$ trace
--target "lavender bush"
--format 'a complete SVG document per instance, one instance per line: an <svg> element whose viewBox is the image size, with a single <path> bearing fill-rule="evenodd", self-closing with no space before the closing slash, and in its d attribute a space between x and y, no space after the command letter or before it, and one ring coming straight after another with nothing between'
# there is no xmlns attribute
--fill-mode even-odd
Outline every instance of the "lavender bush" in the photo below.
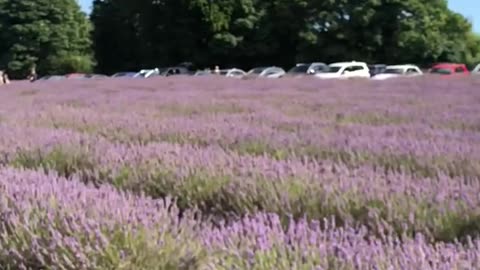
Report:
<svg viewBox="0 0 480 270"><path fill-rule="evenodd" d="M381 82L356 81L335 82L306 79L259 80L251 81L203 78L159 78L144 80L84 80L64 82L17 83L2 88L0 95L0 151L2 200L1 247L0 264L11 268L40 269L47 267L73 269L290 269L472 269L478 261L478 233L480 229L480 136L478 79L465 80L435 80L427 78Z"/></svg>
<svg viewBox="0 0 480 270"><path fill-rule="evenodd" d="M370 236L365 228L337 228L334 221L326 220L319 222L291 221L285 230L277 215L261 213L243 218L228 225L212 226L198 221L198 215L191 211L186 213L179 219L179 213L172 199L156 200L117 191L107 186L96 188L82 184L74 179L67 180L52 174L45 174L32 171L22 171L5 168L0 170L0 187L2 191L0 198L0 260L3 268L27 269L337 269L474 269L480 262L478 240L470 239L464 246L459 243L445 244L430 244L420 234L413 238L392 235L385 232L376 237Z"/></svg>

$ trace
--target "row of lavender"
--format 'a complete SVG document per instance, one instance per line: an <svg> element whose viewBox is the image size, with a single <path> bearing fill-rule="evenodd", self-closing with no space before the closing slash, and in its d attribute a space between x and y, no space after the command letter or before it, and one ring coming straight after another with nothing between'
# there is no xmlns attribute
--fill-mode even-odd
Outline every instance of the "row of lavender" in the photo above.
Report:
<svg viewBox="0 0 480 270"><path fill-rule="evenodd" d="M150 227L167 221L134 221L137 217L110 224L110 215L83 204L77 211L95 221L109 223L107 237L116 243L107 247L91 243L92 237L76 236L61 226L57 230L29 232L12 230L14 226L3 223L4 242L10 242L23 258L10 262L13 253L4 252L5 265L58 263L63 265L85 263L81 268L92 268L99 261L111 266L120 263L127 269L142 258L151 262L143 268L150 269L157 264L176 269L183 267L221 269L231 269L233 264L245 269L311 269L315 265L328 269L381 269L391 265L399 269L433 269L470 268L475 262L476 246L470 238L478 236L480 209L479 107L476 81L442 83L420 80L386 83L380 88L373 82L336 83L301 80L239 82L231 80L183 79L179 81L164 79L137 83L115 81L54 83L8 86L0 95L0 161L4 166L35 169L39 173L4 170L12 174L33 175L48 186L59 186L55 177L42 175L46 170L71 178L76 189L86 188L80 182L93 184L98 187L105 184L135 193L126 200L154 202L137 195L142 193L156 199L174 196L177 210L167 215L169 207L152 207L147 216L188 217L172 226L182 228L180 233L155 235L159 230ZM29 235L37 241L33 247L42 246L53 236L78 241L75 252L85 247L91 262L61 253L63 246L55 250L53 257L24 257L33 251L25 242ZM233 218L229 225L214 229L192 217L189 209L198 209L205 218ZM10 198L5 204L8 209L19 208L17 214L45 218L45 209L30 212L13 204ZM112 187L102 187L105 201L109 201L109 208L121 201ZM313 220L335 219L338 228L323 227ZM69 189L58 193L73 201L78 194ZM56 199L39 198L40 202L57 207ZM422 251L431 261L408 257ZM63 219L59 216L53 220L42 221L45 226ZM239 217L249 214L258 218L241 221ZM453 244L429 244L433 240L447 241ZM171 254L186 253L173 262ZM19 199L28 206L36 200ZM291 227L293 231L279 229L281 224ZM461 245L455 242L457 238L471 245ZM314 221L307 226L302 217ZM160 245L144 239L157 239ZM290 217L300 222L289 224ZM131 222L148 227L140 229ZM92 186L87 191L97 194ZM205 243L218 243L204 248ZM28 253L21 253L17 244Z"/></svg>
<svg viewBox="0 0 480 270"><path fill-rule="evenodd" d="M6 269L286 269L474 269L480 265L480 241L470 239L464 246L458 243L448 244L430 244L420 234L413 238L395 236L385 232L375 237L369 236L366 228L337 228L335 223L327 220L321 222L293 221L284 229L277 215L259 213L238 220L227 225L213 227L204 222L200 223L194 210L185 212L180 220L179 211L171 199L154 200L117 191L107 186L97 188L89 187L73 179L68 180L36 172L0 168L0 232L0 264Z"/></svg>
<svg viewBox="0 0 480 270"><path fill-rule="evenodd" d="M16 128L0 126L3 135L0 139L0 161L6 165L26 168L52 170L66 177L77 176L84 182L98 185L110 184L122 189L145 194L154 198L169 196L178 197L178 205L183 209L198 207L206 214L225 217L232 215L241 215L261 211L274 212L285 218L291 215L296 218L322 219L334 216L339 224L360 224L377 231L377 217L381 218L397 233L421 232L431 239L449 241L477 233L480 184L475 178L451 177L440 172L435 178L422 178L400 171L386 171L382 168L363 166L353 169L341 163L303 158L288 158L279 160L266 156L245 155L212 146L203 147L165 143L151 143L147 145L113 143L101 137L94 137L76 132L34 128Z"/></svg>
<svg viewBox="0 0 480 270"><path fill-rule="evenodd" d="M163 142L202 146L219 146L225 149L249 155L267 155L277 159L304 157L340 162L353 167L366 164L396 170L400 167L421 176L435 176L439 170L451 176L476 177L480 175L479 162L479 141L477 132L480 127L477 118L479 111L474 93L475 82L452 84L450 89L432 82L424 82L384 85L385 89L375 89L375 85L358 84L358 91L352 93L349 85L332 86L326 83L318 85L308 81L290 85L286 81L280 85L269 82L258 82L243 86L255 88L241 92L227 80L213 83L206 91L191 86L185 91L185 82L162 82L162 91L153 91L154 85L136 85L134 92L116 85L77 85L81 90L71 94L65 94L66 90L43 93L33 90L20 92L20 97L11 95L6 97L16 108L17 112L12 115L10 109L6 120L7 124L73 130L106 138L112 142L144 144ZM111 92L123 90L120 95ZM307 90L291 90L296 88ZM315 87L323 89L315 91Z"/></svg>

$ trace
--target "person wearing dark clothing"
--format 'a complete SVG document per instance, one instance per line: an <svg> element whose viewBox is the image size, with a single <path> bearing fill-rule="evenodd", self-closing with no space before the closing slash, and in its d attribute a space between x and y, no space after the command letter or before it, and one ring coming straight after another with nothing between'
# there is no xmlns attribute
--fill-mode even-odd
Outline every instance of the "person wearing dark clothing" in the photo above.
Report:
<svg viewBox="0 0 480 270"><path fill-rule="evenodd" d="M8 76L6 72L2 70L0 70L0 85L7 84L11 83L10 82Z"/></svg>

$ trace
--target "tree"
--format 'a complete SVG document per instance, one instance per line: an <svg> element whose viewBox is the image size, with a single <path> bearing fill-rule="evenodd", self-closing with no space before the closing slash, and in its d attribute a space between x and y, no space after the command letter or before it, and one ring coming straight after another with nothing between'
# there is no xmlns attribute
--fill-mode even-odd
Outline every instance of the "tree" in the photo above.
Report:
<svg viewBox="0 0 480 270"><path fill-rule="evenodd" d="M141 13L139 6L146 1L114 0L94 0L92 13L90 17L94 26L93 37L94 50L96 61L98 62L97 69L106 73L112 73L123 70L134 70L142 65L142 60L138 57L142 50L140 40L140 27L138 18Z"/></svg>
<svg viewBox="0 0 480 270"><path fill-rule="evenodd" d="M91 25L86 16L80 9L75 0L0 0L0 41L0 65L5 66L13 77L24 77L32 65L36 65L39 74L49 74L55 72L64 72L64 70L58 70L59 62L64 62L71 58L82 59L79 61L90 64L83 67L83 71L92 69L93 61L91 54L91 42L90 37Z"/></svg>
<svg viewBox="0 0 480 270"><path fill-rule="evenodd" d="M95 52L99 70L109 73L124 69L172 65L185 61L192 61L199 65L209 65L212 59L221 59L220 64L225 65L236 62L243 42L244 36L252 30L256 17L253 0L167 0L145 1L117 0L95 0L91 18L94 25L94 34Z"/></svg>

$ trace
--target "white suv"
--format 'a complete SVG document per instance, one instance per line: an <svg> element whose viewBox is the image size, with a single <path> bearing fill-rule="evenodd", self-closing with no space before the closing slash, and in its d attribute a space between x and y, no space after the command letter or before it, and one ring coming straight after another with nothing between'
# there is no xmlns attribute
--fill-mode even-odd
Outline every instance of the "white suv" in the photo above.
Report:
<svg viewBox="0 0 480 270"><path fill-rule="evenodd" d="M369 68L365 62L359 62L353 61L351 62L342 62L334 63L330 64L328 70L322 73L316 74L313 76L323 79L338 79L361 78L370 78Z"/></svg>

